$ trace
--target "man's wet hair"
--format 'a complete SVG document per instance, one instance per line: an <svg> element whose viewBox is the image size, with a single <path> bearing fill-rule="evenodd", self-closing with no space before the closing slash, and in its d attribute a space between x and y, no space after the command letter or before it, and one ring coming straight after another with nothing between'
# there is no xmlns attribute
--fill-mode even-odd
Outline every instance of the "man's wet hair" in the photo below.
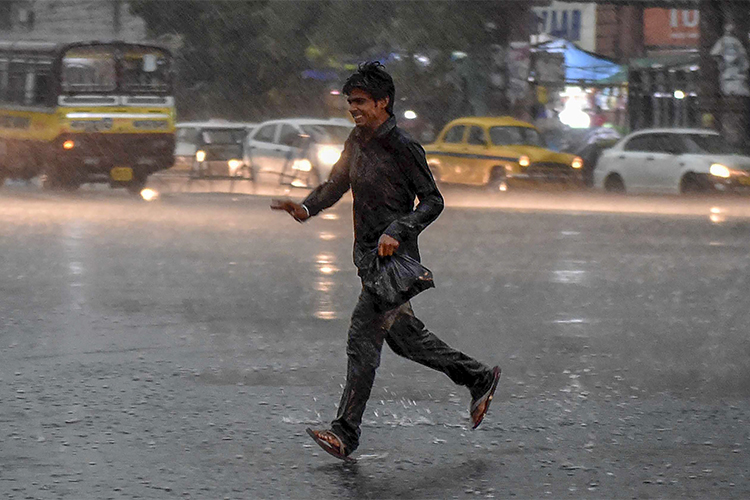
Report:
<svg viewBox="0 0 750 500"><path fill-rule="evenodd" d="M344 94L349 96L354 89L359 89L367 93L376 101L389 97L389 101L386 110L392 116L395 96L395 87L392 77L385 71L385 67L379 61L373 61L360 64L357 71L350 76L346 81L342 89Z"/></svg>

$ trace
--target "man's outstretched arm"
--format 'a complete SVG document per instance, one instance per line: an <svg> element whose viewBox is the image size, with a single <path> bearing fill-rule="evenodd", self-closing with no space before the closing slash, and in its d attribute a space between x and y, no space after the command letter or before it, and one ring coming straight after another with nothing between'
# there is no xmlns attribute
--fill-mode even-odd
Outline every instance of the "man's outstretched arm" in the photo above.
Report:
<svg viewBox="0 0 750 500"><path fill-rule="evenodd" d="M351 141L348 139L345 143L345 147L338 161L333 165L331 173L328 179L313 190L305 199L302 203L302 206L307 209L309 215L314 216L323 210L338 202L341 198L350 188L350 171L351 147Z"/></svg>
<svg viewBox="0 0 750 500"><path fill-rule="evenodd" d="M294 219L301 223L310 217L309 211L304 205L294 202L289 199L273 199L271 202L271 209L276 210L280 210L288 212Z"/></svg>
<svg viewBox="0 0 750 500"><path fill-rule="evenodd" d="M344 151L339 159L334 165L329 179L315 188L302 203L296 203L289 199L273 199L271 205L271 209L287 211L297 222L303 222L321 211L337 202L350 187L349 180L350 146L347 140Z"/></svg>

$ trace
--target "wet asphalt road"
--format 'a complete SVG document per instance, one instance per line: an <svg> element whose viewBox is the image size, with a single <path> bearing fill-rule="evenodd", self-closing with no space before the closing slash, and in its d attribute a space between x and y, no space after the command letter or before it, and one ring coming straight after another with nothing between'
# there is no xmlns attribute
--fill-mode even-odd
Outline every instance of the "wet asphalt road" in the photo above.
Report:
<svg viewBox="0 0 750 500"><path fill-rule="evenodd" d="M501 386L486 420L476 432L468 430L468 392L452 385L446 377L398 358L386 348L368 409L356 465L343 465L317 448L304 433L305 426L323 427L334 415L345 373L345 332L360 287L351 260L351 205L346 202L303 226L268 208L270 190L239 188L256 194L199 193L203 186L183 187L154 179L162 199L147 204L119 191L85 188L76 194L46 194L33 187L9 185L0 194L0 498L20 499L489 498L749 498L750 342L748 338L750 198L609 198L588 193L509 193L491 197L479 190L444 189L449 208L420 238L424 263L434 271L437 287L412 301L416 314L443 340L477 358L503 367Z"/></svg>

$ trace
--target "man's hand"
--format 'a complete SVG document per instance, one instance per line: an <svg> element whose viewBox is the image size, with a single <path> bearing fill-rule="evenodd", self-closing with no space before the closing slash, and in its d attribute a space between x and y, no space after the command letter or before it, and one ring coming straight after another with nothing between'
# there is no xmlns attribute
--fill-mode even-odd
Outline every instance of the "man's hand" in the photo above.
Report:
<svg viewBox="0 0 750 500"><path fill-rule="evenodd" d="M382 234L379 239L378 246L378 255L381 257L389 256L393 255L400 245L399 241L390 236L386 234Z"/></svg>
<svg viewBox="0 0 750 500"><path fill-rule="evenodd" d="M297 222L302 222L309 218L308 213L302 205L294 202L289 199L272 199L270 207L273 210L282 210L288 212Z"/></svg>

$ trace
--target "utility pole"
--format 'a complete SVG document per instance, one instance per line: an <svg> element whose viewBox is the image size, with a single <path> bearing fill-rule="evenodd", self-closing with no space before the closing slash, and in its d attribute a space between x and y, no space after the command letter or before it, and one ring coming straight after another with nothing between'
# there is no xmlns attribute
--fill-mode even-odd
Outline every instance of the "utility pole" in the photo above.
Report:
<svg viewBox="0 0 750 500"><path fill-rule="evenodd" d="M120 35L122 21L121 20L121 14L122 0L112 0L113 16L113 33L116 37Z"/></svg>

